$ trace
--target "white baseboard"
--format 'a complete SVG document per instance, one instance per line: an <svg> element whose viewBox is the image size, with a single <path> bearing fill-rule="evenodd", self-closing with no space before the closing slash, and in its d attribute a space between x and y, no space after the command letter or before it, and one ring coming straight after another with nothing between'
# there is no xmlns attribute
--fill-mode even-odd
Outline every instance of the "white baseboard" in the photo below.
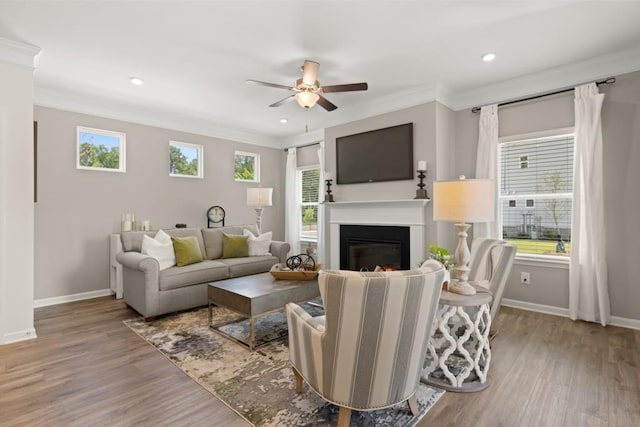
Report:
<svg viewBox="0 0 640 427"><path fill-rule="evenodd" d="M30 328L25 330L16 332L9 333L5 334L0 344L9 344L32 339L37 338L36 330L34 328Z"/></svg>
<svg viewBox="0 0 640 427"><path fill-rule="evenodd" d="M110 289L103 289L101 290L86 292L75 294L56 297L40 299L34 300L34 308L36 308L54 305L75 301L90 299L112 295L115 293Z"/></svg>
<svg viewBox="0 0 640 427"><path fill-rule="evenodd" d="M528 302L509 299L502 299L501 305L509 307L542 313L560 316L569 318L569 310L565 308L545 305ZM609 325L633 329L640 330L640 320L636 319L625 318L617 316L612 316Z"/></svg>

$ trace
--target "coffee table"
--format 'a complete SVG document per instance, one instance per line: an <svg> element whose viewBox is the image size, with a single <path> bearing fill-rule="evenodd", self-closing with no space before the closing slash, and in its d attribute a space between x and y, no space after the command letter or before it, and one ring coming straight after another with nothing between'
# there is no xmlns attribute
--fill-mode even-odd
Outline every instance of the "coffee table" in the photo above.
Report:
<svg viewBox="0 0 640 427"><path fill-rule="evenodd" d="M269 273L261 273L261 274L246 276L210 283L208 287L209 315L209 326L218 333L246 346L252 351L256 348L255 341L255 322L258 317L283 309L288 302L301 303L306 302L320 296L317 278L302 281L290 280L277 280ZM229 309L239 314L244 318L248 318L250 325L250 334L248 342L232 337L219 330L221 326L238 321L238 318L217 323L214 322L212 308L215 305Z"/></svg>

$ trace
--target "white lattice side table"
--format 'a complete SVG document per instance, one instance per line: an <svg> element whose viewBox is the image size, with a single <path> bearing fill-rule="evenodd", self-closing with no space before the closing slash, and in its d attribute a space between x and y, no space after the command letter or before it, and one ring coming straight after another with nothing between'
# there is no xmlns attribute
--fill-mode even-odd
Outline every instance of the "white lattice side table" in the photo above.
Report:
<svg viewBox="0 0 640 427"><path fill-rule="evenodd" d="M487 291L480 290L474 295L461 295L443 291L440 298L432 335L429 343L421 380L425 383L450 391L465 392L472 392L482 390L488 386L487 378L491 357L489 342L489 333L491 322L489 305L492 300L492 295Z"/></svg>

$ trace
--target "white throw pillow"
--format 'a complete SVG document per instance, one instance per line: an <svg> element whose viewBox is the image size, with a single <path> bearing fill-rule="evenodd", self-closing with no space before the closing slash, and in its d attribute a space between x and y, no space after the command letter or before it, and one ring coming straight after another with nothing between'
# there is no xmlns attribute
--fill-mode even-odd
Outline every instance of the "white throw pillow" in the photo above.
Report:
<svg viewBox="0 0 640 427"><path fill-rule="evenodd" d="M254 236L252 232L246 229L243 230L243 235L248 237L247 241L248 243L248 252L249 256L263 256L272 255L269 251L270 246L272 239L272 231L259 235L258 237Z"/></svg>
<svg viewBox="0 0 640 427"><path fill-rule="evenodd" d="M141 253L157 259L160 266L160 271L176 265L176 259L172 241L170 236L162 230L159 230L154 239L144 234L142 244Z"/></svg>

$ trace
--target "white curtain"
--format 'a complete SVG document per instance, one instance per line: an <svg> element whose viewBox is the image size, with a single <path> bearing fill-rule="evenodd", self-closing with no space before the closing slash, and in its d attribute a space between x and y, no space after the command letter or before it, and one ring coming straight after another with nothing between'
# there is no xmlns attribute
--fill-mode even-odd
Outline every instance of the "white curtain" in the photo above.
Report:
<svg viewBox="0 0 640 427"><path fill-rule="evenodd" d="M608 291L604 218L603 179L603 169L602 165L603 155L601 121L601 110L605 94L599 94L596 83L590 83L575 88L575 134L574 167L573 209L570 265L570 296L569 313L572 320L599 321L604 327L610 320L610 308Z"/></svg>
<svg viewBox="0 0 640 427"><path fill-rule="evenodd" d="M320 147L317 152L318 156L320 173L319 176L318 208L317 223L317 239L316 262L320 263L324 263L325 255L325 233L324 214L325 216L324 207L324 170L325 166L324 153L324 141L320 141Z"/></svg>
<svg viewBox="0 0 640 427"><path fill-rule="evenodd" d="M479 123L479 134L476 164L476 174L475 178L484 178L493 180L496 190L495 192L496 196L494 200L495 208L494 220L490 222L474 224L473 231L474 238L482 237L495 238L500 238L497 225L498 206L497 159L497 155L499 132L498 109L497 104L481 107Z"/></svg>
<svg viewBox="0 0 640 427"><path fill-rule="evenodd" d="M286 187L285 208L285 241L289 243L293 254L298 254L300 251L300 229L301 213L298 206L298 181L297 176L298 172L297 167L297 158L296 147L288 148L286 167L286 178L285 183Z"/></svg>

